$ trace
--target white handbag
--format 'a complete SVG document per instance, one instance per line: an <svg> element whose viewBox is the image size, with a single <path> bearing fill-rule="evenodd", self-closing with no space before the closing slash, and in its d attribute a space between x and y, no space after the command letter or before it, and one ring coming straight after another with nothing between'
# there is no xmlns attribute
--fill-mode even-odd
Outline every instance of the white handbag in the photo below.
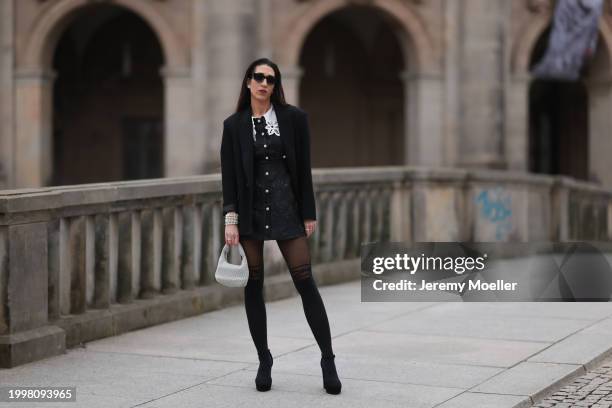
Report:
<svg viewBox="0 0 612 408"><path fill-rule="evenodd" d="M249 271L246 256L242 245L239 243L237 244L241 260L240 264L235 264L228 261L227 257L230 251L230 246L226 243L221 252L218 262L215 274L215 278L217 282L225 286L232 287L246 287L249 276Z"/></svg>

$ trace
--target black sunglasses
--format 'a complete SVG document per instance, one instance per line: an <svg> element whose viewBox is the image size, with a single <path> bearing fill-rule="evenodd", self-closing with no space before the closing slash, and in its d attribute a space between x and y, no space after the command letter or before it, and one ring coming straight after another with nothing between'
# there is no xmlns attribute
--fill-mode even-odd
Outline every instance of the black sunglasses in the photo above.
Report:
<svg viewBox="0 0 612 408"><path fill-rule="evenodd" d="M277 82L275 76L270 75L266 75L262 73L254 73L253 75L253 79L258 83L263 83L264 79L266 79L266 80L269 85L273 85Z"/></svg>

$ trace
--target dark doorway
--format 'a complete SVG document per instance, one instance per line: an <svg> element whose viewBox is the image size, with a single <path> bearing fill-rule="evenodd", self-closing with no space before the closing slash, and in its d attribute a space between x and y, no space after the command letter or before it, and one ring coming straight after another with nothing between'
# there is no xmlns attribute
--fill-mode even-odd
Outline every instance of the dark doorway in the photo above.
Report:
<svg viewBox="0 0 612 408"><path fill-rule="evenodd" d="M542 80L538 79L531 83L529 93L529 170L536 173L565 175L584 180L589 179L589 97L587 87L582 79L574 82L564 81ZM550 26L542 35L536 44L531 59L531 68L542 58L547 46L550 30ZM582 77L587 76L589 69L589 64L585 63L582 70Z"/></svg>
<svg viewBox="0 0 612 408"><path fill-rule="evenodd" d="M317 167L346 166L364 166L404 164L404 85L400 75L404 68L403 55L392 21L387 15L371 7L351 6L333 13L321 20L308 35L301 52L300 65L304 71L300 86L300 105L309 113L312 135L312 164Z"/></svg>
<svg viewBox="0 0 612 408"><path fill-rule="evenodd" d="M529 109L530 115L529 132L530 150L529 158L531 171L538 173L567 175L580 179L588 179L588 94L585 85L580 82L564 82L535 80L531 85L529 99Z"/></svg>
<svg viewBox="0 0 612 408"><path fill-rule="evenodd" d="M125 180L163 176L163 85L159 70L163 64L162 50L155 34L144 20L135 14L120 7L103 5L84 8L74 19L61 36L54 57L53 65L57 74L53 94L53 149L54 153L53 184L60 185Z"/></svg>
<svg viewBox="0 0 612 408"><path fill-rule="evenodd" d="M162 177L162 171L161 164L163 160L160 147L163 143L163 125L160 119L155 117L144 117L140 118L127 118L123 120L123 174L126 179L134 179L157 178Z"/></svg>

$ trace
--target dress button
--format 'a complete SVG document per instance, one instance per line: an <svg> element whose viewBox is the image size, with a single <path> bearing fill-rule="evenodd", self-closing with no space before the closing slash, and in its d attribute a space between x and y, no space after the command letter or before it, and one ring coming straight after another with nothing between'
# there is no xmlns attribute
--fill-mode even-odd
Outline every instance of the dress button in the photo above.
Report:
<svg viewBox="0 0 612 408"><path fill-rule="evenodd" d="M269 158L268 156L265 157L267 161Z"/></svg>
<svg viewBox="0 0 612 408"><path fill-rule="evenodd" d="M267 175L269 175L269 172L267 171L264 173Z"/></svg>
<svg viewBox="0 0 612 408"><path fill-rule="evenodd" d="M268 147L267 146L267 144L264 144L264 148Z"/></svg>
<svg viewBox="0 0 612 408"><path fill-rule="evenodd" d="M286 158L286 155L281 156L284 158Z"/></svg>
<svg viewBox="0 0 612 408"><path fill-rule="evenodd" d="M269 227L269 225L266 225L265 228L268 229Z"/></svg>
<svg viewBox="0 0 612 408"><path fill-rule="evenodd" d="M270 209L270 207L266 207L266 210L269 211Z"/></svg>
<svg viewBox="0 0 612 408"><path fill-rule="evenodd" d="M267 193L269 193L269 190L267 189L264 191Z"/></svg>

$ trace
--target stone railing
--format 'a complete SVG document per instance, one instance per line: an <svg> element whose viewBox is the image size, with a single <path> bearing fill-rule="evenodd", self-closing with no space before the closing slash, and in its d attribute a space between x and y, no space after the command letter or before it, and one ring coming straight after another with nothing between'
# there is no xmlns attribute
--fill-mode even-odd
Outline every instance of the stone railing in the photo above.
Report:
<svg viewBox="0 0 612 408"><path fill-rule="evenodd" d="M98 184L0 192L0 367L11 367L63 352L66 348L91 340L194 315L242 301L242 288L225 288L215 283L213 274L223 242L220 174L194 177ZM569 179L502 172L396 167L318 169L313 172L319 226L309 241L315 275L322 284L358 278L360 244L373 241L565 241L574 239L608 241L612 239L611 192ZM271 257L266 257L266 287L273 286L274 290L265 292L268 299L290 296L294 289L280 253L270 246Z"/></svg>

